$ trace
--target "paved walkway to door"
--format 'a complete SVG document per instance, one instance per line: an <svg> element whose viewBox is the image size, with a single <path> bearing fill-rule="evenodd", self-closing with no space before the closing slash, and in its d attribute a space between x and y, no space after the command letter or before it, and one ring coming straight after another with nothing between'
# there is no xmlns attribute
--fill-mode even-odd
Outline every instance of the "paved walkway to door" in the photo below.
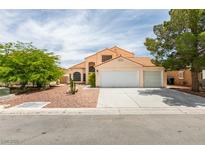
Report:
<svg viewBox="0 0 205 154"><path fill-rule="evenodd" d="M138 108L143 107L141 108L150 107L180 107L205 107L205 99L199 96L197 96L181 92L174 90L163 88L101 88L99 94L97 106L99 108L116 108L123 107L127 108L132 107L130 108L137 107Z"/></svg>

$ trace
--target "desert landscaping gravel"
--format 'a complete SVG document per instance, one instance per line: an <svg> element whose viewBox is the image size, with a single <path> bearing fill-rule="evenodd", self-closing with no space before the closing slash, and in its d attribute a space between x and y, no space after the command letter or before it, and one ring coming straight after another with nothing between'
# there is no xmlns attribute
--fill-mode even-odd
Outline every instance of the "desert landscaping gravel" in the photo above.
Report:
<svg viewBox="0 0 205 154"><path fill-rule="evenodd" d="M67 94L67 90L69 89L68 85L59 85L61 86L52 87L51 89L33 92L17 95L7 100L0 100L0 105L6 104L7 106L9 103L10 107L26 102L32 102L38 101L52 102L44 107L45 108L94 108L96 107L99 91L97 88L93 88L93 89L88 88L84 89L84 85L78 85L78 91L75 95Z"/></svg>

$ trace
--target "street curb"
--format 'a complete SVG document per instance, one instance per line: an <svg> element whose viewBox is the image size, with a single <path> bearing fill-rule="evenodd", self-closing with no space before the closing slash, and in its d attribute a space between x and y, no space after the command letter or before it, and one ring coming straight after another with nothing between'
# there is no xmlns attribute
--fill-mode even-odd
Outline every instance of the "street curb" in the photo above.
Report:
<svg viewBox="0 0 205 154"><path fill-rule="evenodd" d="M52 108L32 109L16 109L12 108L8 109L0 109L0 115L165 115L169 114L173 115L178 114L205 114L205 108L182 107L176 107L178 108Z"/></svg>

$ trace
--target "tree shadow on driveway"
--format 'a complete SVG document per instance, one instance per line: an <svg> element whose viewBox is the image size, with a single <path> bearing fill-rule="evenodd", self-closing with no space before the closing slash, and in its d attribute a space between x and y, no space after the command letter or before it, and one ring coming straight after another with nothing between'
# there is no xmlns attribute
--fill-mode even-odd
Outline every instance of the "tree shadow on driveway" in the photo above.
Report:
<svg viewBox="0 0 205 154"><path fill-rule="evenodd" d="M190 94L186 94L188 93L181 92L174 90L163 88L153 88L151 89L146 89L138 90L139 95L144 96L158 96L162 97L164 103L170 106L179 106L194 107L198 107L200 106L205 107L205 99L203 97L197 96Z"/></svg>

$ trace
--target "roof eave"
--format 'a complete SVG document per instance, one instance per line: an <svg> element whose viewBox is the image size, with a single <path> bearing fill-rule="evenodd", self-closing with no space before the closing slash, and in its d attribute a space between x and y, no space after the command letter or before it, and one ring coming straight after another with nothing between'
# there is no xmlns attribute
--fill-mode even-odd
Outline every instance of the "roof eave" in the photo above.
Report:
<svg viewBox="0 0 205 154"><path fill-rule="evenodd" d="M134 61L130 59L120 55L120 56L114 58L105 62L95 66L96 67L98 67L112 61L121 57L130 61L139 65L140 65L144 67L144 65L140 63Z"/></svg>
<svg viewBox="0 0 205 154"><path fill-rule="evenodd" d="M108 48L104 48L104 49L97 52L96 53L86 57L84 58L86 59L93 56L97 55L97 54L106 50L108 50L116 54L115 52Z"/></svg>

